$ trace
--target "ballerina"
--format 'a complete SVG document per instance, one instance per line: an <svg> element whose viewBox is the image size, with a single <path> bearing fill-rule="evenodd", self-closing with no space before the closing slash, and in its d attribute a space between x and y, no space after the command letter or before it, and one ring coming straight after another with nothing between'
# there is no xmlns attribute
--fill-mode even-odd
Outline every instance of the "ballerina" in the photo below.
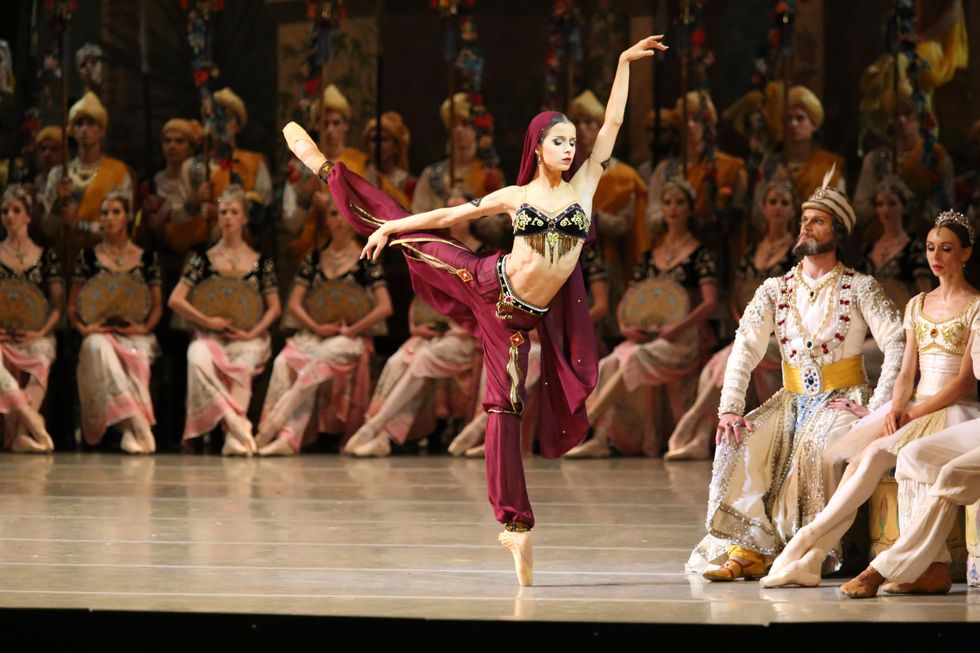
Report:
<svg viewBox="0 0 980 653"><path fill-rule="evenodd" d="M667 49L660 35L645 38L621 53L603 123L590 156L574 171L576 134L574 125L561 113L550 111L536 115L526 133L518 183L457 207L437 209L409 217L391 199L341 165L328 161L299 126L291 123L283 130L288 146L301 161L324 178L345 217L369 239L361 255L376 259L390 239L406 256L416 294L432 307L461 324L482 341L488 390L482 405L489 414L485 445L488 492L497 519L506 527L497 539L512 552L520 585L532 585L533 562L530 530L535 525L522 468L520 434L531 329L537 328L541 339L543 389L539 412L541 453L556 458L578 443L589 429L584 403L597 381L596 348L579 260L583 246L595 238L591 219L593 195L623 120L628 91L630 63ZM500 212L511 215L515 237L512 251L475 254L456 240L431 231Z"/></svg>

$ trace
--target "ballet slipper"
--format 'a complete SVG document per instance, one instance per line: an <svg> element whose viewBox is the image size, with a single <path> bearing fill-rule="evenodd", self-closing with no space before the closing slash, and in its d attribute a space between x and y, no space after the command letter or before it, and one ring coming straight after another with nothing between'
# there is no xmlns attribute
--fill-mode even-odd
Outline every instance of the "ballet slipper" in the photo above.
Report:
<svg viewBox="0 0 980 653"><path fill-rule="evenodd" d="M483 431L480 429L475 429L465 428L462 432L453 439L448 448L448 453L455 457L460 457L465 455L467 451L479 445L479 442L483 436Z"/></svg>
<svg viewBox="0 0 980 653"><path fill-rule="evenodd" d="M355 450L369 443L378 436L378 429L372 425L370 421L366 421L347 441L342 448L342 453L354 455Z"/></svg>
<svg viewBox="0 0 980 653"><path fill-rule="evenodd" d="M357 457L387 457L391 455L391 448L390 443L387 437L383 435L379 435L371 440L352 450L351 453Z"/></svg>
<svg viewBox="0 0 980 653"><path fill-rule="evenodd" d="M140 418L134 418L132 420L137 441L144 453L150 454L156 452L156 444L152 429L148 422L144 419Z"/></svg>
<svg viewBox="0 0 980 653"><path fill-rule="evenodd" d="M34 440L40 444L47 451L51 451L55 448L53 441L46 429L45 421L38 411L29 406L23 405L18 412L21 418L21 422L25 425L32 435Z"/></svg>
<svg viewBox="0 0 980 653"><path fill-rule="evenodd" d="M262 420L259 425L254 439L259 450L273 443L276 440L277 430L269 430L268 421Z"/></svg>
<svg viewBox="0 0 980 653"><path fill-rule="evenodd" d="M475 459L480 458L485 458L485 444L481 444L470 448L465 451L464 456L467 458Z"/></svg>
<svg viewBox="0 0 980 653"><path fill-rule="evenodd" d="M676 461L699 460L709 460L712 458L709 443L698 440L694 440L676 449L667 452L664 457L664 462Z"/></svg>
<svg viewBox="0 0 980 653"><path fill-rule="evenodd" d="M605 458L611 456L611 451L606 438L602 435L596 434L593 438L578 445L564 454L563 458L578 459Z"/></svg>
<svg viewBox="0 0 980 653"><path fill-rule="evenodd" d="M764 588L773 588L793 585L803 587L818 587L821 581L820 566L824 557L820 552L811 550L800 560L785 565L774 573L770 570L769 574L760 579L760 585ZM818 572L812 572L815 567Z"/></svg>
<svg viewBox="0 0 980 653"><path fill-rule="evenodd" d="M948 564L940 562L933 562L915 581L908 583L886 583L881 587L882 591L888 594L944 594L950 591L952 583Z"/></svg>
<svg viewBox="0 0 980 653"><path fill-rule="evenodd" d="M517 532L505 530L498 535L498 541L509 550L512 554L519 583L521 587L527 587L532 585L533 577L533 555L531 535L530 531Z"/></svg>
<svg viewBox="0 0 980 653"><path fill-rule="evenodd" d="M297 453L290 444L288 438L280 437L263 446L260 446L257 453L261 456L291 456Z"/></svg>
<svg viewBox="0 0 980 653"><path fill-rule="evenodd" d="M875 598L881 585L885 584L886 580L880 573L871 566L869 566L855 578L840 586L840 593L845 597L854 599L869 598Z"/></svg>
<svg viewBox="0 0 980 653"><path fill-rule="evenodd" d="M784 567L803 558L815 542L817 538L813 528L809 525L803 527L794 535L774 561L770 569L770 574L778 572Z"/></svg>
<svg viewBox="0 0 980 653"><path fill-rule="evenodd" d="M248 420L235 414L227 414L224 422L225 440L221 453L226 456L251 456L256 452L257 448L251 433L251 425Z"/></svg>
<svg viewBox="0 0 980 653"><path fill-rule="evenodd" d="M142 447L138 441L132 428L127 427L122 429L122 437L120 442L120 446L123 451L127 453L136 455L145 453Z"/></svg>
<svg viewBox="0 0 980 653"><path fill-rule="evenodd" d="M326 158L317 148L309 134L299 124L290 121L282 130L283 135L291 152L305 165L315 173L319 173L321 167L326 162Z"/></svg>
<svg viewBox="0 0 980 653"><path fill-rule="evenodd" d="M47 448L44 444L37 441L26 433L22 433L15 438L11 444L11 451L15 453L49 453L54 448Z"/></svg>

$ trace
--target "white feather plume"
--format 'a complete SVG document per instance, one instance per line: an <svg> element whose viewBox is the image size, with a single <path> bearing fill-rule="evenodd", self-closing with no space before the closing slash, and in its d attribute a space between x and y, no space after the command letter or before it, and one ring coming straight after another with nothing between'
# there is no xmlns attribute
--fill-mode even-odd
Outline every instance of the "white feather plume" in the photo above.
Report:
<svg viewBox="0 0 980 653"><path fill-rule="evenodd" d="M829 186L829 184L833 177L836 169L836 162L834 162L831 168L825 174L823 178L821 187L826 190Z"/></svg>

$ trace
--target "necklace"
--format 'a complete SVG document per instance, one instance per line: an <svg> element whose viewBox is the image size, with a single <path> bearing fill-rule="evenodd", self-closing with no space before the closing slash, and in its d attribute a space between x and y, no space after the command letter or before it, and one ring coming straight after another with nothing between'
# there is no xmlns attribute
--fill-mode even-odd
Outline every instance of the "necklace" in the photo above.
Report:
<svg viewBox="0 0 980 653"><path fill-rule="evenodd" d="M231 249L222 241L220 249L223 256L228 260L231 270L237 270L239 269L238 265L241 257L241 247L236 251Z"/></svg>
<svg viewBox="0 0 980 653"><path fill-rule="evenodd" d="M807 350L812 350L815 343L815 336L819 335L826 327L830 320L833 312L829 305L824 312L824 319L813 334L808 333L804 325L803 318L799 311L795 292L791 304L793 313ZM797 268L797 278L803 287L808 289L810 301L813 301L818 293L825 287L838 279L843 268L842 264L838 263L833 272L822 282L815 287L810 287L806 282L802 272L802 262Z"/></svg>
<svg viewBox="0 0 980 653"><path fill-rule="evenodd" d="M767 263L771 260L773 256L777 251L781 251L783 246L787 241L792 240L792 235L785 235L777 241L768 241L765 251L765 258Z"/></svg>
<svg viewBox="0 0 980 653"><path fill-rule="evenodd" d="M668 248L665 258L668 268L677 255L679 249L689 241L692 239L692 234L688 231L687 234Z"/></svg>
<svg viewBox="0 0 980 653"><path fill-rule="evenodd" d="M84 186L91 182L97 175L102 162L102 156L97 161L90 163L84 163L76 158L69 167L69 176L75 186Z"/></svg>
<svg viewBox="0 0 980 653"><path fill-rule="evenodd" d="M812 302L818 293L825 287L836 282L843 268L843 264L838 262L832 272L823 281L812 287L808 284L802 271L802 262L797 267L797 278L800 282L809 292L809 298Z"/></svg>
<svg viewBox="0 0 980 653"><path fill-rule="evenodd" d="M900 251L907 241L907 235L903 234L887 242L880 240L878 242L879 254L878 259L883 266L887 262L896 254Z"/></svg>
<svg viewBox="0 0 980 653"><path fill-rule="evenodd" d="M117 268L122 268L124 265L129 245L128 241L119 249L115 250L109 246L108 242L103 241L102 245L103 251L107 257L114 262Z"/></svg>
<svg viewBox="0 0 980 653"><path fill-rule="evenodd" d="M4 242L5 246L18 261L21 267L24 263L26 258L26 250L23 248L16 248L9 239Z"/></svg>
<svg viewBox="0 0 980 653"><path fill-rule="evenodd" d="M355 250L353 247L348 246L346 249L336 251L328 247L324 251L325 256L324 260L330 277L334 277L344 266L349 265L351 257Z"/></svg>

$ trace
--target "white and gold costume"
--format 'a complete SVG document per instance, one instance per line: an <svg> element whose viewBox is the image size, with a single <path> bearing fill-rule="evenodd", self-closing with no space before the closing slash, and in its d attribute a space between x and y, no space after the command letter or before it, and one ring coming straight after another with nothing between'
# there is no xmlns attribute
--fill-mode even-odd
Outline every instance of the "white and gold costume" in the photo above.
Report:
<svg viewBox="0 0 980 653"><path fill-rule="evenodd" d="M811 520L822 508L839 480L839 470L824 462L823 450L846 432L857 418L851 413L828 408L826 403L840 396L864 404L871 394L860 354L869 328L885 356L882 371L869 405L873 410L890 399L904 348L904 336L898 312L876 280L840 264L820 279L808 279L800 264L784 276L768 279L757 291L742 317L725 376L719 413L743 414L750 374L766 353L770 335L775 332L782 354L784 387L745 418L753 427L739 444L721 444L716 453L709 497L706 536L694 550L687 564L688 571L700 571L724 559L729 546L736 545L767 556L775 556L799 528Z"/></svg>

